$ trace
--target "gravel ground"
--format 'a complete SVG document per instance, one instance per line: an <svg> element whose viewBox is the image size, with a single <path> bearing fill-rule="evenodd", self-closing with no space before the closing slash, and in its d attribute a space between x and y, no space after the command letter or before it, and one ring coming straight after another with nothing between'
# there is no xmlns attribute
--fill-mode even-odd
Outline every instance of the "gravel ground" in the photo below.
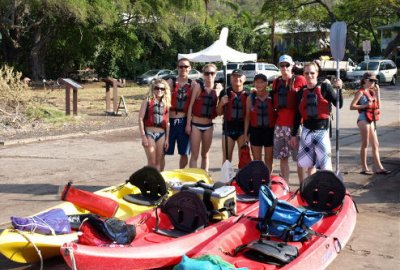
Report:
<svg viewBox="0 0 400 270"><path fill-rule="evenodd" d="M72 122L67 122L61 125L56 125L35 121L36 122L29 123L20 128L15 128L8 126L0 126L0 142L33 138L48 136L56 136L74 133L88 133L94 131L106 130L137 126L137 113L132 113L127 116L117 116L95 115L96 116L86 115L81 117L79 116Z"/></svg>

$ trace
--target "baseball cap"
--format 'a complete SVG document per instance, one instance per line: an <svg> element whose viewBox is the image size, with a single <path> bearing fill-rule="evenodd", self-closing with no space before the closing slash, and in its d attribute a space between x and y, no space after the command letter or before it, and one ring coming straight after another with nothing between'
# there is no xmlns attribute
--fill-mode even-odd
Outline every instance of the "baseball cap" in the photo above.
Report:
<svg viewBox="0 0 400 270"><path fill-rule="evenodd" d="M283 62L289 63L289 64L293 65L294 63L292 57L288 55L283 55L281 56L280 56L279 60L279 64Z"/></svg>
<svg viewBox="0 0 400 270"><path fill-rule="evenodd" d="M243 71L239 69L236 69L232 71L231 75L237 75L241 76L244 75Z"/></svg>
<svg viewBox="0 0 400 270"><path fill-rule="evenodd" d="M267 82L268 81L267 77L263 74L260 73L260 74L255 75L254 80L255 81L259 79L260 79Z"/></svg>

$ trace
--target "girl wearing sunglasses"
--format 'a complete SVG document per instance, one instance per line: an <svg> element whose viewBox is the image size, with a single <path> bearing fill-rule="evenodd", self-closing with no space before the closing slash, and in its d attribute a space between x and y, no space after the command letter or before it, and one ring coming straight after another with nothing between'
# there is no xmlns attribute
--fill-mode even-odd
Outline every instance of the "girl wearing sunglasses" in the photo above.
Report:
<svg viewBox="0 0 400 270"><path fill-rule="evenodd" d="M160 170L163 157L164 150L168 148L169 128L169 114L170 102L170 88L168 83L165 80L159 79L151 83L147 98L142 102L139 114L139 126L142 142L147 158L148 166L152 166Z"/></svg>
<svg viewBox="0 0 400 270"><path fill-rule="evenodd" d="M361 82L361 89L356 93L354 98L351 103L350 108L352 110L358 110L359 114L357 121L357 124L360 131L361 139L361 146L360 151L362 171L359 173L366 175L372 175L373 173L368 167L367 160L368 144L372 145L372 152L375 169L375 174L389 174L390 172L384 169L380 161L378 136L376 130L376 122L379 118L380 95L380 91L375 74L366 71L363 76Z"/></svg>
<svg viewBox="0 0 400 270"><path fill-rule="evenodd" d="M190 141L191 155L189 163L189 167L193 168L197 168L197 161L200 153L201 155L201 168L208 171L209 167L209 151L211 146L213 133L213 120L217 115L216 107L217 105L218 94L222 89L222 85L214 81L216 76L217 68L214 64L208 64L203 67L203 82L199 83L194 87L189 106L187 116L186 133L190 135Z"/></svg>

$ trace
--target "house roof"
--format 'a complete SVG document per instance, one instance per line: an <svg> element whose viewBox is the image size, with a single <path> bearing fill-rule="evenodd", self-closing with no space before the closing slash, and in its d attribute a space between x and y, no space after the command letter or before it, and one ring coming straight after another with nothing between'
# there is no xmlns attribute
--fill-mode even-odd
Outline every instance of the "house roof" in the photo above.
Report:
<svg viewBox="0 0 400 270"><path fill-rule="evenodd" d="M278 34L299 33L325 32L328 33L331 31L329 29L321 27L317 27L313 25L305 24L306 23L299 21L301 20L293 20L289 21L286 21L278 22L275 27L275 33ZM258 30L264 30L270 28L270 24L268 23L264 23L254 29L257 31Z"/></svg>

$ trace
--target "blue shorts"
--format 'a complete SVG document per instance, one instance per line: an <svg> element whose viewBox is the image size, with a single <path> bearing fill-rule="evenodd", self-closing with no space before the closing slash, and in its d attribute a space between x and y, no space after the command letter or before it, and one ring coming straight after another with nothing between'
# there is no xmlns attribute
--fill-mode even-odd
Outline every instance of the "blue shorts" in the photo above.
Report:
<svg viewBox="0 0 400 270"><path fill-rule="evenodd" d="M169 118L170 124L169 146L169 147L165 153L167 155L172 155L174 154L175 146L175 142L177 142L178 148L178 154L181 155L189 155L190 153L190 147L189 136L186 134L185 129L187 121L186 117L182 118Z"/></svg>

